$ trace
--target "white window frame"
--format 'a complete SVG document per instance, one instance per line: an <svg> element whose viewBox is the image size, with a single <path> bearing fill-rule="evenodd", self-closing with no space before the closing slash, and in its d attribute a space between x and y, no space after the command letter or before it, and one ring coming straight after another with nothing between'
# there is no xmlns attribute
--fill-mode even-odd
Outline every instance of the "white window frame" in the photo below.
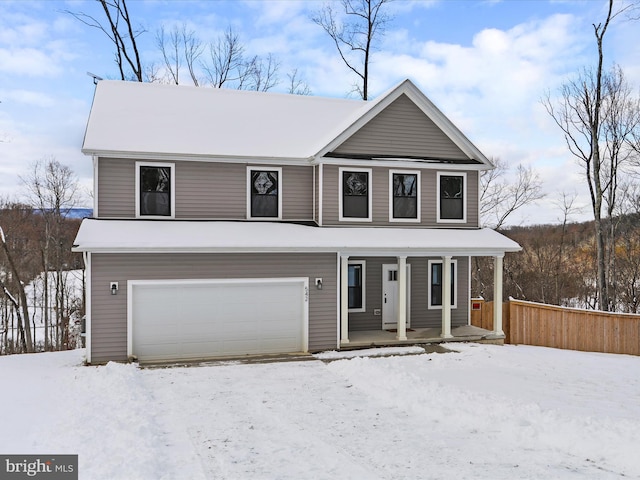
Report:
<svg viewBox="0 0 640 480"><path fill-rule="evenodd" d="M175 187L175 178L176 174L175 163L157 162L153 162L135 161L135 212L136 218L147 219L175 219L176 192ZM170 201L171 215L167 216L161 215L140 215L140 186L140 171L141 167L159 167L170 168Z"/></svg>
<svg viewBox="0 0 640 480"><path fill-rule="evenodd" d="M373 183L372 178L372 168L359 168L339 167L339 174L338 182L339 186L339 197L338 201L339 217L339 221L344 222L372 222L372 205L373 191L372 187ZM343 171L363 173L367 173L368 183L367 187L368 197L368 218L343 217Z"/></svg>
<svg viewBox="0 0 640 480"><path fill-rule="evenodd" d="M436 197L437 223L455 223L459 224L467 222L467 176L466 172L455 172L439 171L437 174ZM462 177L463 181L463 219L442 219L441 216L441 207L440 209L441 195L440 188L442 176L453 176Z"/></svg>
<svg viewBox="0 0 640 480"><path fill-rule="evenodd" d="M282 220L283 216L282 206L283 192L282 186L283 182L282 167L274 167L263 165L255 165L253 166L247 166L246 172L246 218L251 220L264 221ZM251 171L273 171L278 173L278 217L255 217L251 216Z"/></svg>
<svg viewBox="0 0 640 480"><path fill-rule="evenodd" d="M418 170L389 170L389 222L410 223L421 223L421 172ZM394 198L393 193L393 178L394 174L416 175L417 187L416 195L417 209L417 218L397 218L393 216L393 202Z"/></svg>
<svg viewBox="0 0 640 480"><path fill-rule="evenodd" d="M350 313L359 313L366 312L366 260L348 260L348 265L361 265L362 281L362 308L349 308L348 311ZM348 274L347 276L347 283L348 281ZM348 284L347 286L347 293L348 291Z"/></svg>
<svg viewBox="0 0 640 480"><path fill-rule="evenodd" d="M440 259L433 259L428 261L428 309L437 310L441 310L443 306L441 305L432 305L431 293L432 291L432 264L442 264L445 262ZM454 277L453 288L453 293L454 303L451 305L451 309L457 309L458 289L458 284L459 280L458 275L457 260L452 258L451 263L453 266ZM443 270L443 278L444 276L444 268ZM443 300L444 303L444 297Z"/></svg>

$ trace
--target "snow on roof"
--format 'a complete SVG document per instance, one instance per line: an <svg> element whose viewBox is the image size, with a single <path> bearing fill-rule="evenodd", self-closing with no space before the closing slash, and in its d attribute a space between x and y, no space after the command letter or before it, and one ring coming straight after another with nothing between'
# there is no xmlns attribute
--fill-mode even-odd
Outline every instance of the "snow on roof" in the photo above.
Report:
<svg viewBox="0 0 640 480"><path fill-rule="evenodd" d="M309 159L376 103L355 100L225 89L104 80L97 84L82 150L86 154L112 153L129 153L198 156Z"/></svg>
<svg viewBox="0 0 640 480"><path fill-rule="evenodd" d="M437 229L356 227L352 228L330 227L318 227L295 224L264 222L230 222L126 220L107 220L85 219L82 223L74 243L74 251L123 253L128 252L200 252L204 253L227 252L337 252L348 254L395 254L404 253L412 255L497 255L522 249L517 243L490 229Z"/></svg>

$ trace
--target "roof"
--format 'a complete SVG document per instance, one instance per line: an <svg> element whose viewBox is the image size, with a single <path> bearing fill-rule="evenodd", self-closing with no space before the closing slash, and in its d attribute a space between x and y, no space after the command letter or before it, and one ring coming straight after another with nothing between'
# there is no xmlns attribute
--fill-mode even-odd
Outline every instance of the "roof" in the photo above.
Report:
<svg viewBox="0 0 640 480"><path fill-rule="evenodd" d="M365 101L226 89L102 80L98 82L88 123L82 151L88 154L107 152L190 155L198 156L309 159L331 139L324 142L323 137L347 119L358 117L360 112L371 105Z"/></svg>
<svg viewBox="0 0 640 480"><path fill-rule="evenodd" d="M522 248L515 242L491 229L435 229L358 227L352 228L307 226L298 224L263 222L196 221L112 220L85 219L82 223L74 243L73 251L101 253L201 253L338 252L346 254L394 255L403 253L414 256L470 255L475 256L489 256L518 251Z"/></svg>
<svg viewBox="0 0 640 480"><path fill-rule="evenodd" d="M470 158L490 167L491 163L445 115L409 80L404 80L372 101L368 101L275 93L109 80L101 80L97 85L82 148L83 153L93 155L150 158L180 157L235 158L245 159L311 160L321 157L344 141L401 95L405 94Z"/></svg>

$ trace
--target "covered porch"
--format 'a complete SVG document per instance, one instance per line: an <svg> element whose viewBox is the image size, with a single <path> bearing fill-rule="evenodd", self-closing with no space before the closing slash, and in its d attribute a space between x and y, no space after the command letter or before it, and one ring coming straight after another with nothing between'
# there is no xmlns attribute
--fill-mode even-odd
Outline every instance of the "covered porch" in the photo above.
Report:
<svg viewBox="0 0 640 480"><path fill-rule="evenodd" d="M496 232L485 230L460 230L456 231L450 230L423 237L424 243L398 248L387 248L382 263L382 292L378 283L376 295L381 294L383 308L372 308L380 305L373 302L367 303L366 311L382 317L379 329L372 321L362 322L364 305L358 296L359 292L354 296L353 264L371 262L378 276L380 267L379 249L373 250L364 244L362 249L339 252L339 348L343 349L373 346L466 341L498 342L504 339L501 309L495 309L493 317L493 330L487 330L470 325L470 304L461 298L470 295L471 270L459 268L466 263L470 269L470 258L476 256L486 256L493 258L495 302L502 303L503 277L503 260L505 252L519 250L519 245ZM416 297L428 298L424 300L417 301ZM437 271L438 281L433 281ZM358 270L365 271L365 264ZM429 312L425 320L424 311ZM419 268L421 274L414 274Z"/></svg>

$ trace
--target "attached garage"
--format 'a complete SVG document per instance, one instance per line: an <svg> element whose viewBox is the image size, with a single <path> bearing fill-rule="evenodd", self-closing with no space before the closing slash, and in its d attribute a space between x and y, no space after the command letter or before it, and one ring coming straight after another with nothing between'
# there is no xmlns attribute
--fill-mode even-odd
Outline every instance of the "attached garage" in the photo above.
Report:
<svg viewBox="0 0 640 480"><path fill-rule="evenodd" d="M162 280L129 280L128 285L128 355L142 361L166 361L252 354L263 354L308 351L308 278L273 278L260 279Z"/></svg>

